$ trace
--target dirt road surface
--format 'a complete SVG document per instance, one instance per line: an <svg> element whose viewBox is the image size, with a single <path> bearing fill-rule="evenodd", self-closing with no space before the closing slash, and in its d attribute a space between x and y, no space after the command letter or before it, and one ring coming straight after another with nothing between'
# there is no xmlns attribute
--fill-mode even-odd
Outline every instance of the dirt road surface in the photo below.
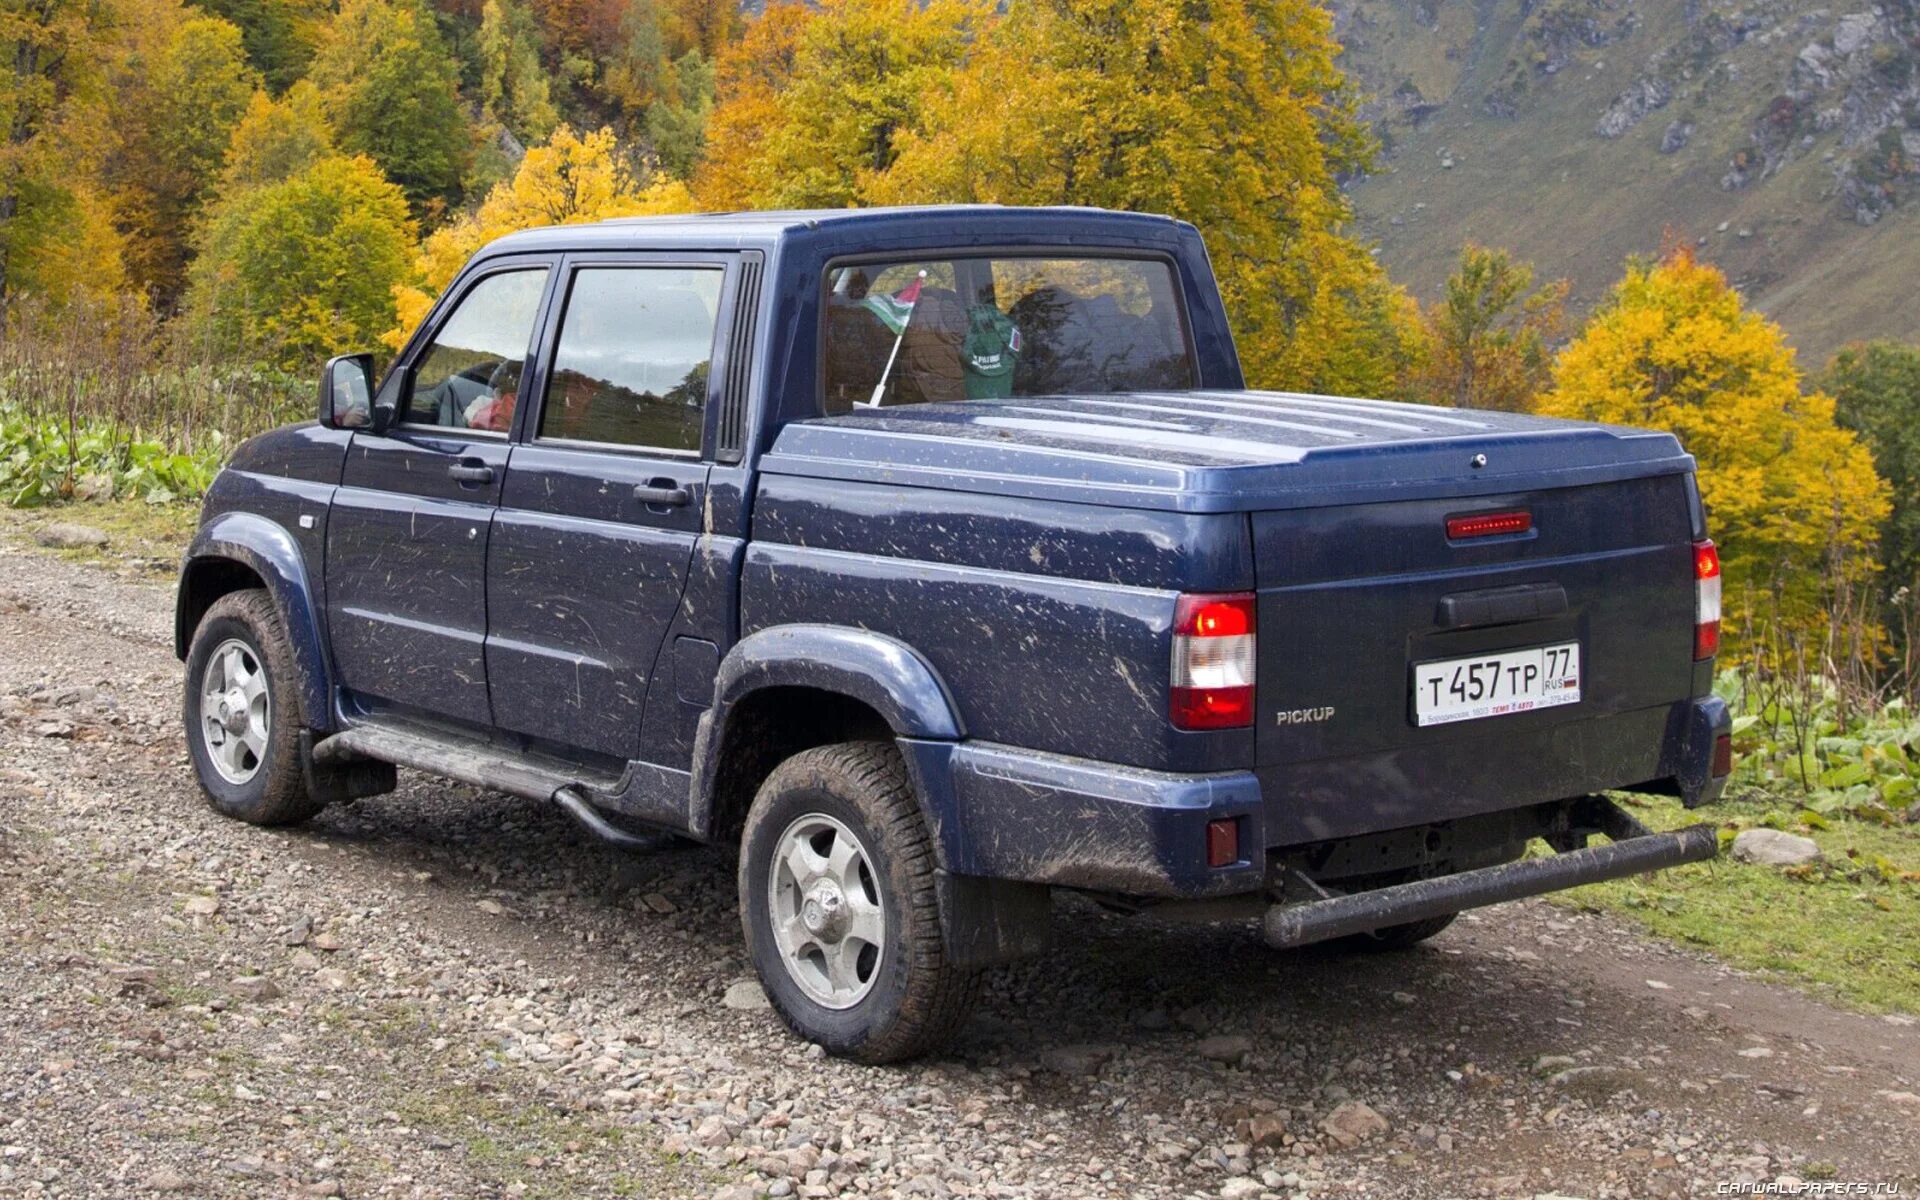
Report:
<svg viewBox="0 0 1920 1200"><path fill-rule="evenodd" d="M0 531L0 1196L898 1197L1712 1196L1718 1184L1795 1178L1920 1186L1920 1029L1908 1018L1853 1015L1637 936L1613 921L1535 902L1476 913L1420 951L1384 957L1265 951L1248 925L1190 928L1112 916L1073 900L1059 905L1054 956L1002 975L961 1040L939 1060L872 1070L823 1059L782 1031L746 979L728 852L697 847L623 859L596 846L543 806L405 774L398 793L326 813L299 831L262 831L219 819L202 804L183 755L168 588L26 548L17 520Z"/></svg>

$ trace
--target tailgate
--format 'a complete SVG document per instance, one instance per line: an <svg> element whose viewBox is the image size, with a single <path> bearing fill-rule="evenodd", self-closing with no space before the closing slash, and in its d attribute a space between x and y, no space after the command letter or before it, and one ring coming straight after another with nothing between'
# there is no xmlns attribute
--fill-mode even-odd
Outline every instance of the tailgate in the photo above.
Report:
<svg viewBox="0 0 1920 1200"><path fill-rule="evenodd" d="M1456 500L1426 500L1261 512L1252 516L1259 600L1257 761L1270 805L1269 842L1289 844L1456 817L1654 779L1670 708L1692 693L1693 581L1691 510L1685 475L1673 475ZM1577 646L1579 701L1444 723L1418 724L1413 696L1417 665L1567 645ZM1530 513L1533 527L1526 533L1453 540L1446 535L1449 517L1509 511Z"/></svg>

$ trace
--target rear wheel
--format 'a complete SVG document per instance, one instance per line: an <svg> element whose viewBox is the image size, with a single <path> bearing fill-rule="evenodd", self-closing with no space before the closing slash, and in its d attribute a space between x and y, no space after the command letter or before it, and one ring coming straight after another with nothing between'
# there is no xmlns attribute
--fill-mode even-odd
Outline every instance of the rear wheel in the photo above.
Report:
<svg viewBox="0 0 1920 1200"><path fill-rule="evenodd" d="M310 796L301 770L299 735L305 724L291 653L275 607L265 590L251 589L226 594L209 607L196 632L187 659L183 713L190 756L203 791L212 807L227 816L262 826L293 825L309 819L326 805Z"/></svg>
<svg viewBox="0 0 1920 1200"><path fill-rule="evenodd" d="M739 892L747 949L775 1011L795 1033L837 1055L868 1063L892 1062L918 1055L940 1044L964 1021L979 992L980 975L953 967L946 958L935 892L933 851L904 765L891 744L859 741L805 751L780 764L763 784L746 818L739 867Z"/></svg>

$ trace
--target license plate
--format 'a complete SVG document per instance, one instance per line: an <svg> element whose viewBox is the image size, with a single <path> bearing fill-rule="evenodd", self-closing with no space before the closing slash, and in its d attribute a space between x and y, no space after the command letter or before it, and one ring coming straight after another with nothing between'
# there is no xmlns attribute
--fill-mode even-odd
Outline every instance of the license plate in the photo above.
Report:
<svg viewBox="0 0 1920 1200"><path fill-rule="evenodd" d="M1413 699L1417 726L1425 726L1508 715L1580 701L1580 644L1569 642L1525 649L1490 652L1478 656L1416 664L1414 668Z"/></svg>

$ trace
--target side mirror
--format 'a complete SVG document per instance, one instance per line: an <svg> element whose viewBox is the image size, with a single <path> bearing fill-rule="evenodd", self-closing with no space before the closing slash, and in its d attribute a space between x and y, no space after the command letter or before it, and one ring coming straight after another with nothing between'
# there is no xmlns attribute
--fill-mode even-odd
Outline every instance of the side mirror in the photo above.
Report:
<svg viewBox="0 0 1920 1200"><path fill-rule="evenodd" d="M372 402L373 386L373 356L369 353L335 356L323 366L319 390L318 416L321 424L329 428L355 428L372 427L378 424Z"/></svg>

